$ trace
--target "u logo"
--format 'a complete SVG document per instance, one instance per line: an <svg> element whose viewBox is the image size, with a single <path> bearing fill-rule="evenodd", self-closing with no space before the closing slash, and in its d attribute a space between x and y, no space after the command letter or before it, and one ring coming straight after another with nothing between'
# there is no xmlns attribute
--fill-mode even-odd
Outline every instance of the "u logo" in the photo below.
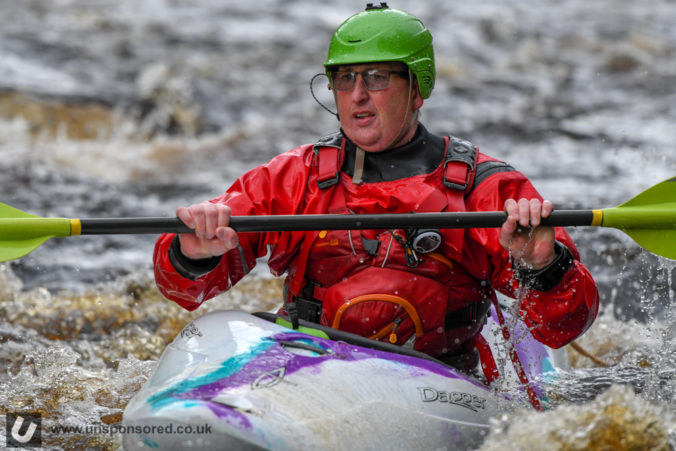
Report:
<svg viewBox="0 0 676 451"><path fill-rule="evenodd" d="M39 413L33 414L29 414L7 413L6 417L7 447L27 448L28 447L37 447L41 446L41 416Z"/></svg>

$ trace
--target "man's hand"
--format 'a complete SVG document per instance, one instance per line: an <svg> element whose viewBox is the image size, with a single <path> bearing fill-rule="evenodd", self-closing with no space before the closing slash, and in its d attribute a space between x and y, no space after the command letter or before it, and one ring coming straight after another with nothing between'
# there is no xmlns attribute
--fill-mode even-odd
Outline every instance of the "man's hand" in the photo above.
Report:
<svg viewBox="0 0 676 451"><path fill-rule="evenodd" d="M237 234L234 229L228 227L231 215L231 209L227 205L205 202L187 207L179 207L176 212L176 216L190 228L194 229L194 233L180 234L179 239L181 251L186 257L193 259L201 259L222 255L237 246L238 242Z"/></svg>
<svg viewBox="0 0 676 451"><path fill-rule="evenodd" d="M504 204L504 208L508 216L501 229L500 236L500 244L509 251L517 264L521 264L533 269L542 269L551 263L555 257L554 245L555 237L554 228L550 227L540 226L541 219L549 216L553 210L553 204L547 200L541 202L537 199L530 200L522 198L518 202L513 199L507 199Z"/></svg>

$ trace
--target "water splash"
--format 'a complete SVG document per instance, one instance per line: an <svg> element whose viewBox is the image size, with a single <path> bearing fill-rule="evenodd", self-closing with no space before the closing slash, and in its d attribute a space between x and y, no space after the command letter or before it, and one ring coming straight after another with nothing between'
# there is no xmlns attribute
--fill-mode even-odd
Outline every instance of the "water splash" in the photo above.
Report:
<svg viewBox="0 0 676 451"><path fill-rule="evenodd" d="M212 309L235 308L251 311L271 310L280 298L281 285L277 279L250 277L233 291L211 301L197 313L188 313L162 298L149 275L135 275L78 295L65 292L54 294L41 288L25 291L20 290L21 283L5 265L0 268L0 310L6 320L0 324L0 362L7 372L0 374L0 414L11 412L39 412L43 418L43 446L59 449L89 448L118 449L121 443L118 434L91 433L92 428L119 424L124 407L148 378L165 346L189 322L197 316ZM52 434L49 428L69 426L89 428L90 433Z"/></svg>
<svg viewBox="0 0 676 451"><path fill-rule="evenodd" d="M78 217L171 215L177 205L220 194L238 174L280 152L335 130L336 120L312 102L307 83L321 68L330 34L343 19L364 7L364 1L352 0L320 6L305 0L264 0L252 6L239 2L166 2L47 0L39 2L4 2L0 24L0 148L0 184L4 201L36 214ZM496 0L474 3L401 0L395 6L418 14L434 33L438 75L434 95L425 102L423 120L430 130L468 137L490 155L507 160L531 178L541 193L563 208L600 208L618 205L647 187L676 173L674 77L675 9L666 2L569 1L543 5L533 1ZM207 303L192 315L161 299L149 275L152 238L93 238L51 241L22 261L0 265L0 393L3 409L35 405L54 423L114 421L129 393L136 388L171 337L197 314L220 307L267 311L279 302L279 284L257 273L231 294ZM570 231L599 285L605 312L579 343L614 366L600 369L571 350L575 370L551 389L552 403L582 420L611 386L629 401L617 404L616 391L605 404L610 410L646 413L645 401L673 412L674 268L642 252L620 231ZM510 416L528 420L507 422L514 446L529 447L533 423L544 433L554 424L570 432L570 447L561 434L561 449L572 449L596 433L577 422L583 435L580 439L554 415ZM90 447L117 448L114 439L99 445L83 437L52 444L63 449ZM675 423L668 414L662 420L668 431ZM648 440L637 447L662 446ZM67 388L82 383L84 391Z"/></svg>
<svg viewBox="0 0 676 451"><path fill-rule="evenodd" d="M538 413L523 411L497 419L493 422L489 436L481 451L504 450L530 450L537 449L560 450L629 450L634 449L671 450L674 442L669 440L673 433L673 414L662 407L654 405L637 396L630 387L613 386L592 401L584 405L563 405L544 413Z"/></svg>

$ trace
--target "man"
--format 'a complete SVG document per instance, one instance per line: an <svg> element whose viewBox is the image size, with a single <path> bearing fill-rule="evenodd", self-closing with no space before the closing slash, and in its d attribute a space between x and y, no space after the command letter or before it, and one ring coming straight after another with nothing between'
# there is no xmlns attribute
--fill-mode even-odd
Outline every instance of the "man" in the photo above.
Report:
<svg viewBox="0 0 676 451"><path fill-rule="evenodd" d="M529 181L512 167L483 154L465 140L433 135L418 120L420 108L433 89L435 75L432 36L419 19L381 4L349 18L335 31L324 66L336 101L341 131L312 144L298 147L245 174L224 195L205 203L178 208L176 215L196 233L161 236L154 253L156 280L162 293L189 310L236 284L255 264L255 259L270 253L268 264L274 275L286 274L284 311L291 316L418 349L470 370L477 362L475 343L496 290L520 300L520 312L536 339L556 349L575 339L591 325L598 310L598 293L592 277L579 260L578 252L564 229L538 226L554 207L540 197ZM501 229L435 230L392 230L238 233L228 226L231 215L404 213L442 211L491 211L504 209L509 215Z"/></svg>

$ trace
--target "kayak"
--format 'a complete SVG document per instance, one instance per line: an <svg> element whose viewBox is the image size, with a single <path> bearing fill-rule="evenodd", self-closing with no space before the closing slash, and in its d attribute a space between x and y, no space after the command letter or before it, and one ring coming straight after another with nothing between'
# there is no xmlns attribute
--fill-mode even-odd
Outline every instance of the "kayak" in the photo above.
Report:
<svg viewBox="0 0 676 451"><path fill-rule="evenodd" d="M150 378L125 409L121 428L124 450L149 449L265 449L286 450L309 449L471 449L479 446L489 432L489 419L506 407L525 400L523 387L516 383L513 390L498 389L420 352L301 321L301 327L293 330L283 317L270 313L252 314L231 310L206 313L187 325L165 350ZM511 330L515 349L537 395L543 397L542 384L569 366L565 351L550 349L533 339L523 323L517 322ZM482 333L490 346L497 362L509 362L505 342L501 340L494 309ZM510 365L501 365L501 378L518 380Z"/></svg>

